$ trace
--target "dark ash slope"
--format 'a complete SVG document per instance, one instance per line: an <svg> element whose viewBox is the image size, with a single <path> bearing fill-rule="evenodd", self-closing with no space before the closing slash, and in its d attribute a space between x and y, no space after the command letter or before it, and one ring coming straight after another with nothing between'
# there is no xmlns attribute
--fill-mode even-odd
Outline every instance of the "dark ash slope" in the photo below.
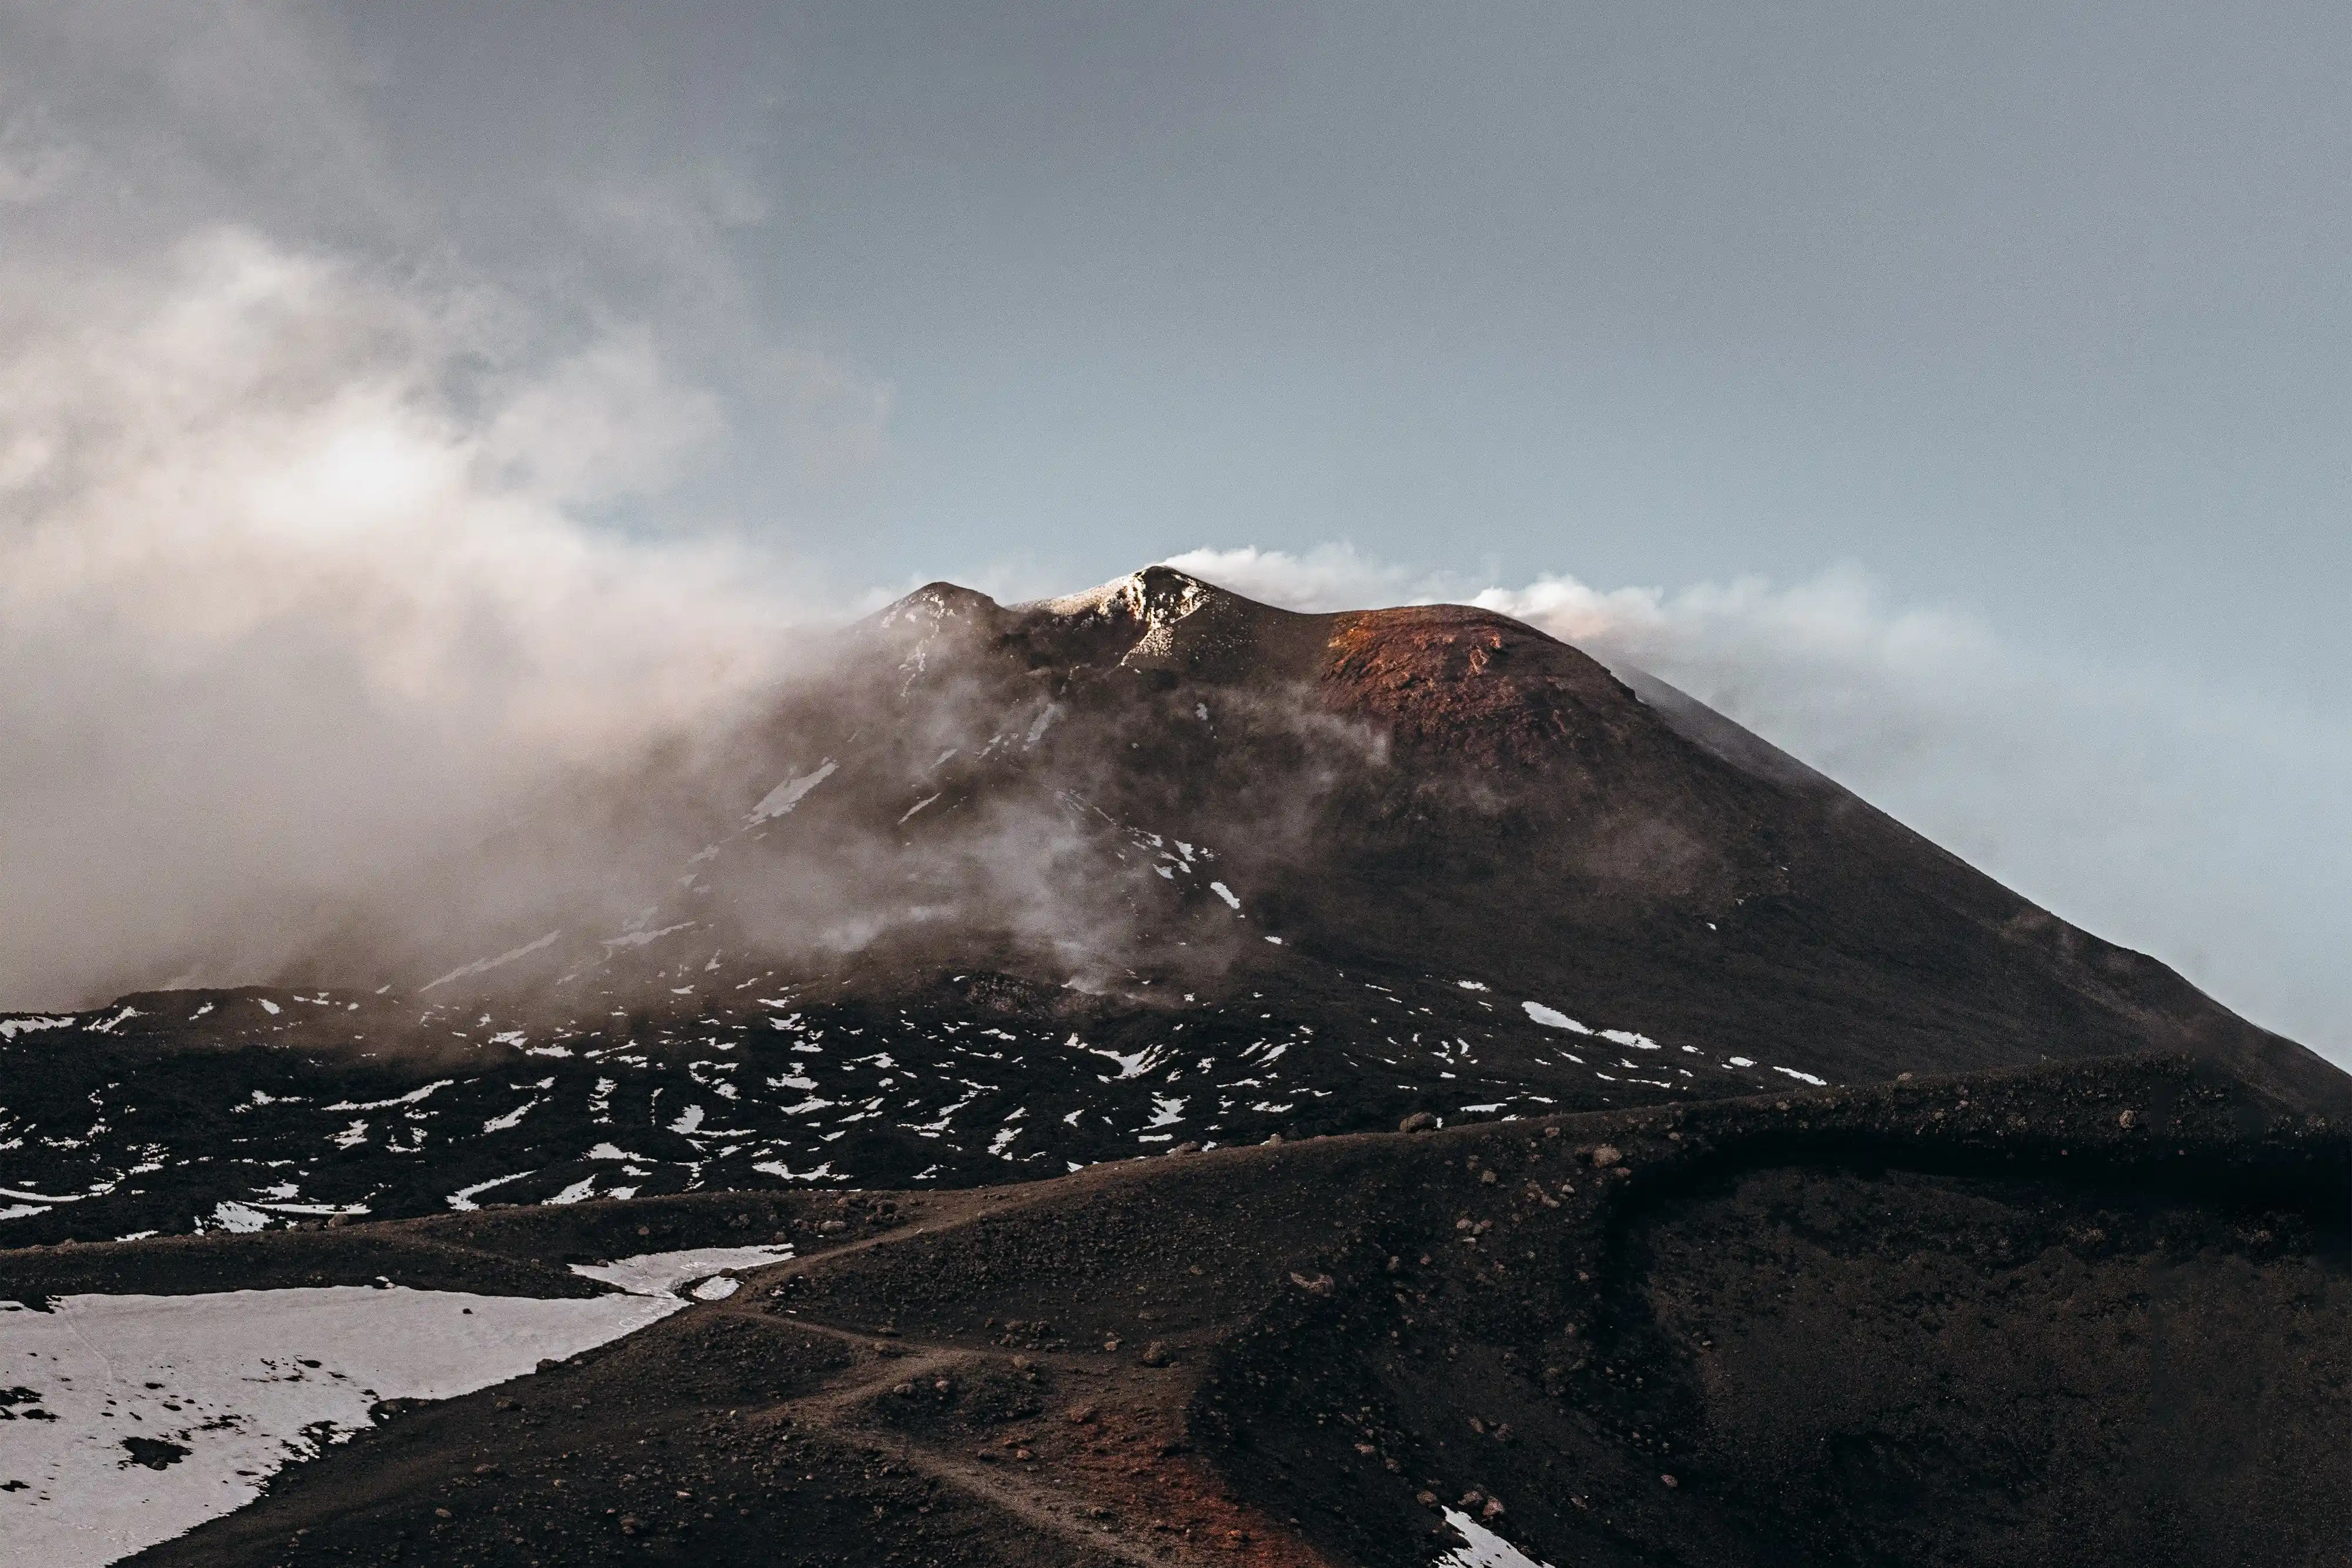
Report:
<svg viewBox="0 0 2352 1568"><path fill-rule="evenodd" d="M1529 1115L2147 1051L2201 1056L2295 1109L2344 1114L2352 1082L2305 1051L2230 1015L2159 965L2065 925L1680 694L1650 684L1646 699L1577 651L1496 614L1450 607L1295 616L1155 568L1076 599L1013 608L938 584L846 633L827 663L736 734L667 754L448 869L425 927L355 914L289 988L139 995L91 1014L0 1019L0 1186L20 1241L433 1212L470 1205L844 1181L952 1185L1030 1178L1167 1148L1391 1127L1405 1115ZM596 888L548 883L546 906L511 907L561 834L614 846Z"/></svg>

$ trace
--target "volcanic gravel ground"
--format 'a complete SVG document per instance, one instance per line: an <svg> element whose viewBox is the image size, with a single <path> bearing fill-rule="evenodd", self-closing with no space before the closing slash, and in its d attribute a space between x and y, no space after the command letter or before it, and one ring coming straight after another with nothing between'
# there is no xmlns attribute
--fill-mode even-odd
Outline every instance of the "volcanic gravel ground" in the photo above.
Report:
<svg viewBox="0 0 2352 1568"><path fill-rule="evenodd" d="M144 1553L153 1563L1025 1563L1428 1564L1462 1544L1449 1509L1549 1563L2347 1563L2352 1477L2332 1461L2352 1439L2352 1151L2342 1134L2187 1061L2139 1059L1767 1098L1278 1145L1109 1165L1026 1186L961 1192L724 1195L493 1211L305 1235L214 1237L25 1253L89 1285L153 1252L433 1243L512 1262L781 1235L803 1238L804 1255L752 1274L745 1289L530 1378L404 1414L280 1478L265 1501Z"/></svg>
<svg viewBox="0 0 2352 1568"><path fill-rule="evenodd" d="M417 1004L333 991L175 992L140 996L0 1044L0 1234L17 1243L321 1223L341 1217L394 1218L483 1207L796 1185L961 1185L1031 1179L1155 1152L1388 1127L1417 1111L1451 1120L1742 1092L1812 1075L1682 1040L1670 1045L1563 1011L1572 998L1529 998L1458 977L1349 971L1286 952L1278 1000L1260 992L1189 993L1172 977L1136 977L1131 992L1165 994L1144 1007L982 974L899 983L895 1005L871 1002L869 977L793 984L698 950L674 964L664 1004L642 1001L535 1025L474 1004Z"/></svg>

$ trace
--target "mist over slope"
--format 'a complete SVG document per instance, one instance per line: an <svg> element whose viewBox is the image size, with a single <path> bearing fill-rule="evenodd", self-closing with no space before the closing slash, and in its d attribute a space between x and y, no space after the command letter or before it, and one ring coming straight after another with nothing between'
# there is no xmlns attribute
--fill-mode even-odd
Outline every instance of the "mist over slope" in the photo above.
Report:
<svg viewBox="0 0 2352 1568"><path fill-rule="evenodd" d="M22 1015L2 1021L14 1233L31 1240L785 1184L1024 1180L1136 1154L1446 1121L1622 1107L2118 1055L2189 1054L2227 1069L2283 1113L2341 1113L2352 1084L2306 1051L2230 1015L2162 967L2058 921L1668 686L1629 686L1576 650L1490 611L1443 606L1318 616L1281 612L1159 567L1071 598L1011 607L945 583L924 589L828 643L744 721L576 783L502 833L457 847L392 894L356 898L265 988L141 992L97 1011Z"/></svg>
<svg viewBox="0 0 2352 1568"><path fill-rule="evenodd" d="M1084 594L1012 608L948 584L932 585L854 629L764 713L691 760L520 835L572 832L583 814L623 856L677 856L632 884L629 930L590 930L559 908L516 916L478 953L444 942L422 969L374 976L415 986L556 932L547 947L508 967L504 988L587 972L583 963L638 974L660 944L789 965L999 966L1034 980L1132 996L1185 975L1224 994L1302 958L1510 983L1661 1038L1781 1059L1845 1081L2129 1050L2194 1049L2314 1085L2337 1077L2203 998L2161 966L2080 932L1994 883L1700 704L1647 678L1631 687L1575 649L1495 612L1444 605L1319 616L1278 612L1162 567ZM315 980L373 974L354 954L312 962Z"/></svg>

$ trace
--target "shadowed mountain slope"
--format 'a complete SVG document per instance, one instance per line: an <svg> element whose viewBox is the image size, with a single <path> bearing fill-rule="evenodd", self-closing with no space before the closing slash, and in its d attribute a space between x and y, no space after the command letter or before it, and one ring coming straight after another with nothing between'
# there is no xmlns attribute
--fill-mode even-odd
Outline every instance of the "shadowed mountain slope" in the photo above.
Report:
<svg viewBox="0 0 2352 1568"><path fill-rule="evenodd" d="M854 898L874 950L967 963L980 936L1049 982L1074 971L1114 992L1155 971L1197 975L1222 994L1295 984L1300 957L1360 972L1483 982L1507 1012L1526 998L1664 1043L1791 1066L1839 1082L2148 1049L2206 1053L2285 1098L2343 1101L2347 1081L2305 1051L2234 1018L2158 964L2068 926L1670 687L1643 698L1579 651L1493 612L1444 605L1316 617L1276 612L1164 568L1082 595L1011 609L946 584L926 588L859 629L832 673L782 705L767 734L771 774L790 789L831 767L822 782L719 845L702 893L716 933L796 866L856 844L912 893L895 902ZM1164 872L1198 878L1194 856L1170 844L1211 846L1235 908L1223 912ZM690 895L661 922L702 917ZM753 867L748 883L725 874L739 852Z"/></svg>
<svg viewBox="0 0 2352 1568"><path fill-rule="evenodd" d="M1581 653L1503 616L1447 605L1322 616L1291 614L1158 567L1076 597L1013 607L939 583L846 631L753 719L596 784L445 870L434 922L394 930L356 914L286 988L136 996L94 1014L0 1021L0 1171L24 1241L731 1186L1015 1180L1170 1148L1390 1127L1420 1112L1445 1121L1639 1104L2154 1051L2210 1060L2285 1112L2344 1113L2352 1079L2210 1001L2162 966L2065 925L1671 687L1630 687ZM538 874L582 840L600 847L593 886Z"/></svg>

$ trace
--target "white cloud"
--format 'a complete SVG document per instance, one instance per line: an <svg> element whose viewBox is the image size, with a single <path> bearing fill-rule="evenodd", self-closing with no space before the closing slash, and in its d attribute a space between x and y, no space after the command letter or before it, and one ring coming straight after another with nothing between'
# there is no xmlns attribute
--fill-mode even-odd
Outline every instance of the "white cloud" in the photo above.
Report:
<svg viewBox="0 0 2352 1568"><path fill-rule="evenodd" d="M722 423L716 398L703 389L679 385L666 371L651 335L641 328L614 333L552 368L516 392L482 434L485 455L504 466L512 481L551 504L577 504L609 499L655 487L671 476L682 459L719 433Z"/></svg>
<svg viewBox="0 0 2352 1568"><path fill-rule="evenodd" d="M226 6L205 26L152 26L121 12L38 38L53 73L86 69L83 96L16 110L0 138L0 993L14 1002L74 1002L182 973L205 979L257 977L299 944L315 906L488 830L555 774L580 764L621 766L654 736L692 725L772 680L796 605L783 563L717 535L656 535L600 523L618 503L656 496L724 433L718 399L667 362L655 332L596 298L524 298L440 255L411 256L374 219L397 205L305 36L250 8ZM307 226L294 212L210 221L215 165L289 154L268 128L333 152L352 197ZM250 105L296 85L286 119L238 119L246 141L207 162L221 100ZM21 101L43 86L22 61L0 64L0 103ZM153 87L139 117L99 113L126 77ZM843 378L833 371L809 395L836 400Z"/></svg>
<svg viewBox="0 0 2352 1568"><path fill-rule="evenodd" d="M1563 574L1510 589L1377 562L1340 545L1297 555L1253 549L1194 550L1170 562L1272 602L1312 611L1445 599L1479 604L1528 622L1611 663L1645 668L1731 716L2038 902L2106 937L2156 954L2237 1010L2345 1061L2352 1061L2352 1001L2339 963L2352 930L2352 713L2317 711L2273 693L2218 687L2189 672L2105 668L2000 636L1983 618L1948 609L1891 604L1864 572L1846 567L1786 588L1753 577L1681 589L1597 589Z"/></svg>
<svg viewBox="0 0 2352 1568"><path fill-rule="evenodd" d="M1166 564L1265 602L1297 610L1319 612L1443 600L1470 587L1448 577L1376 560L1360 554L1350 543L1320 544L1300 554L1247 547L1226 549L1202 548L1166 559Z"/></svg>
<svg viewBox="0 0 2352 1568"><path fill-rule="evenodd" d="M640 344L625 338L512 384L495 405L467 411L445 391L453 369L481 351L480 304L391 285L351 263L224 229L194 236L143 269L73 290L70 308L0 331L0 661L12 674L0 694L0 852L12 918L0 923L0 989L14 997L69 998L217 952L205 935L255 902L286 908L395 867L429 843L474 831L559 766L621 758L658 728L692 722L772 674L786 599L774 566L719 542L635 540L580 521L579 508L660 476L705 419L693 390L669 384ZM267 964L269 921L253 915L247 957Z"/></svg>

